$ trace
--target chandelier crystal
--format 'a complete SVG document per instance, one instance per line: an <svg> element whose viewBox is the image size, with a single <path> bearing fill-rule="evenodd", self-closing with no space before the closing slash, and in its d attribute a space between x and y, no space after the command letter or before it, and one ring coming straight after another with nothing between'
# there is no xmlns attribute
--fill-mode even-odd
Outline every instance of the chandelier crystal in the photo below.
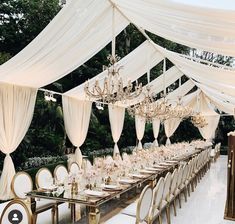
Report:
<svg viewBox="0 0 235 224"><path fill-rule="evenodd" d="M171 118L175 118L186 119L193 115L193 111L190 107L186 106L185 107L182 103L182 97L178 97L178 102L177 100L176 106L172 106L172 104L169 111L169 117Z"/></svg>
<svg viewBox="0 0 235 224"><path fill-rule="evenodd" d="M121 59L119 58L121 57L110 55L106 58L110 61L108 67L104 66L105 69L107 69L108 73L107 77L105 77L104 81L100 83L97 79L92 87L89 86L89 82L87 81L86 81L84 89L85 92L88 97L96 99L106 103L110 103L114 104L115 102L120 101L131 100L139 96L142 92L142 83L138 84L137 80L135 85L134 87L130 80L128 82L126 87L124 87L123 81L119 74L120 69L124 68L123 67L118 65L117 61Z"/></svg>
<svg viewBox="0 0 235 224"><path fill-rule="evenodd" d="M142 117L146 119L146 122L150 123L155 118L163 116L166 114L168 114L169 108L169 106L166 100L165 99L163 100L155 101L153 96L154 95L150 94L150 89L151 88L147 87L147 92L143 101L142 101L138 104L136 104L127 108L128 113L133 117L134 117L137 115Z"/></svg>
<svg viewBox="0 0 235 224"><path fill-rule="evenodd" d="M200 112L198 112L193 116L191 118L191 122L194 123L192 124L198 128L202 128L208 125L204 116L202 116Z"/></svg>

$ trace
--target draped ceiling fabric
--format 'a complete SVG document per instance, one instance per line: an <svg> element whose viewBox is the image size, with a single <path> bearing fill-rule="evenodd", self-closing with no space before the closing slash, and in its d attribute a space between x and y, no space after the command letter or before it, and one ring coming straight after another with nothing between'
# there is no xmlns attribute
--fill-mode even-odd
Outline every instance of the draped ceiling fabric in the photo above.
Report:
<svg viewBox="0 0 235 224"><path fill-rule="evenodd" d="M91 112L92 102L88 101L80 101L76 99L63 95L62 97L64 120L66 132L69 138L73 145L77 147L75 154L75 159L81 169L82 163L82 155L79 147L84 143L88 130Z"/></svg>
<svg viewBox="0 0 235 224"><path fill-rule="evenodd" d="M235 69L230 67L230 69L224 69L221 65L217 64L218 67L209 66L186 58L182 55L165 49L159 46L160 45L155 45L157 49L177 66L179 70L187 76L201 83L219 91L220 92L226 95L230 95L234 97L235 97Z"/></svg>
<svg viewBox="0 0 235 224"><path fill-rule="evenodd" d="M125 108L123 107L119 107L114 105L110 105L109 103L108 107L109 111L109 118L111 129L113 139L115 144L113 154L114 157L116 154L120 154L119 149L117 143L120 138L123 129L125 114Z"/></svg>
<svg viewBox="0 0 235 224"><path fill-rule="evenodd" d="M11 190L11 180L15 174L15 170L13 162L10 156L10 153L14 152L17 148L20 143L23 139L30 125L33 115L34 107L36 99L37 89L28 87L23 88L18 86L0 83L0 88L0 148L2 152L6 155L0 180L0 200L6 200L13 197L13 194Z"/></svg>
<svg viewBox="0 0 235 224"><path fill-rule="evenodd" d="M154 142L154 146L157 147L159 146L157 138L158 138L160 126L160 120L156 118L155 117L152 121L152 125L154 138L155 139Z"/></svg>
<svg viewBox="0 0 235 224"><path fill-rule="evenodd" d="M138 141L138 144L137 149L141 149L143 148L142 145L141 141L144 135L145 129L145 125L146 121L145 118L144 118L140 116L136 115L135 118L135 123L136 133Z"/></svg>
<svg viewBox="0 0 235 224"><path fill-rule="evenodd" d="M134 0L130 1L122 0L111 0L115 5L130 21L138 26L155 34L175 42L195 48L230 56L235 56L235 15L233 9L228 10L197 6L188 4L188 5L170 0Z"/></svg>
<svg viewBox="0 0 235 224"><path fill-rule="evenodd" d="M66 75L84 63L106 46L112 39L112 24L113 6L106 0L71 0L58 14L51 22L30 44L14 57L4 64L0 66L0 80L13 84L34 87L41 87L53 82ZM129 23L120 13L115 10L115 35L121 32Z"/></svg>
<svg viewBox="0 0 235 224"><path fill-rule="evenodd" d="M215 132L219 122L220 116L220 115L215 112L213 107L210 103L210 102L207 98L204 93L200 91L197 97L192 100L189 105L196 111L200 111L202 115L203 116L204 116L208 125L202 128L198 128L200 133L204 139L210 141L214 138Z"/></svg>

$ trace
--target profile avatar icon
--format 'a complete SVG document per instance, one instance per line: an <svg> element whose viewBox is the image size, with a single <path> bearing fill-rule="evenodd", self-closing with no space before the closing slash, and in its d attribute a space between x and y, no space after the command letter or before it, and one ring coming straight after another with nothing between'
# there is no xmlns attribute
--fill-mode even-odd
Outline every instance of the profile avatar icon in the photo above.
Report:
<svg viewBox="0 0 235 224"><path fill-rule="evenodd" d="M20 224L23 219L23 217L22 213L18 210L14 209L16 210L13 210L9 213L8 218L9 222L13 224Z"/></svg>

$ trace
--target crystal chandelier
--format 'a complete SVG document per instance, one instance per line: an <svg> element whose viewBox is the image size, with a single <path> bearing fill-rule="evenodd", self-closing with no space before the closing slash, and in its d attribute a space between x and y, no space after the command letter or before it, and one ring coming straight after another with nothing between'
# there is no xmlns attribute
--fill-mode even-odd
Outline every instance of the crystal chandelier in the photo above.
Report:
<svg viewBox="0 0 235 224"><path fill-rule="evenodd" d="M103 68L107 69L108 73L106 78L100 82L97 79L95 82L92 86L89 86L89 82L87 81L86 81L84 89L85 93L88 97L104 103L109 103L113 104L118 101L132 100L133 99L139 96L142 92L142 84L138 84L138 81L134 86L131 82L131 80L128 81L127 85L124 84L122 79L120 76L119 72L122 67L117 62L121 59L115 53L115 47L116 43L115 34L115 8L113 7L112 30L112 54L108 56L109 64L107 67L103 65Z"/></svg>
<svg viewBox="0 0 235 224"><path fill-rule="evenodd" d="M195 127L196 126L198 128L202 128L206 126L207 125L208 125L204 116L202 116L200 112L197 112L196 114L191 117L191 121Z"/></svg>
<svg viewBox="0 0 235 224"><path fill-rule="evenodd" d="M84 90L87 96L94 99L99 100L105 103L110 103L114 104L115 102L120 101L130 100L135 98L139 96L142 92L142 83L138 84L138 82L137 81L134 87L130 80L128 82L126 87L124 87L123 81L119 74L119 72L122 67L117 64L118 60L120 59L117 55L113 56L114 55L109 55L108 57L109 63L108 67L104 68L107 69L108 73L107 78L106 76L104 80L102 85L97 79L94 84L90 89L89 83L87 80L85 84Z"/></svg>
<svg viewBox="0 0 235 224"><path fill-rule="evenodd" d="M177 100L176 106L172 106L172 104L169 111L169 117L172 118L177 118L184 119L188 118L193 115L193 111L190 107L182 105L182 97L178 97L178 102Z"/></svg>
<svg viewBox="0 0 235 224"><path fill-rule="evenodd" d="M153 118L164 116L166 114L168 114L169 108L169 106L165 100L154 101L154 98L152 94L150 94L150 89L151 88L147 87L147 92L143 101L142 101L138 104L136 104L127 108L128 113L133 117L134 117L137 115L142 117L145 118L148 123L152 122Z"/></svg>

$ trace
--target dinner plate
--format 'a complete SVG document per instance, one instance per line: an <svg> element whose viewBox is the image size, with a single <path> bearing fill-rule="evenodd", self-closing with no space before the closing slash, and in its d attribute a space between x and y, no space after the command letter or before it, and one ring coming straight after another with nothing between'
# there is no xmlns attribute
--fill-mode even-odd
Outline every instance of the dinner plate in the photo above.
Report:
<svg viewBox="0 0 235 224"><path fill-rule="evenodd" d="M89 196L100 197L104 197L110 195L106 192L101 191L89 190L85 190L84 193Z"/></svg>
<svg viewBox="0 0 235 224"><path fill-rule="evenodd" d="M154 167L145 167L145 170L153 171L157 172L155 171L159 171L159 169Z"/></svg>
<svg viewBox="0 0 235 224"><path fill-rule="evenodd" d="M106 185L105 184L101 185L102 188L108 190L121 190L120 186L116 185Z"/></svg>
<svg viewBox="0 0 235 224"><path fill-rule="evenodd" d="M140 174L130 174L131 177L141 179L146 178L146 175Z"/></svg>
<svg viewBox="0 0 235 224"><path fill-rule="evenodd" d="M136 180L132 179L122 178L124 179L119 179L119 183L124 184L132 184L138 182Z"/></svg>
<svg viewBox="0 0 235 224"><path fill-rule="evenodd" d="M57 186L51 185L53 186L42 187L41 190L46 191L53 191L57 189L59 187Z"/></svg>
<svg viewBox="0 0 235 224"><path fill-rule="evenodd" d="M140 173L147 174L152 174L156 173L156 170L152 170L143 169L139 170Z"/></svg>
<svg viewBox="0 0 235 224"><path fill-rule="evenodd" d="M154 165L154 169L155 168L159 170L163 170L165 168L162 166L158 165Z"/></svg>

